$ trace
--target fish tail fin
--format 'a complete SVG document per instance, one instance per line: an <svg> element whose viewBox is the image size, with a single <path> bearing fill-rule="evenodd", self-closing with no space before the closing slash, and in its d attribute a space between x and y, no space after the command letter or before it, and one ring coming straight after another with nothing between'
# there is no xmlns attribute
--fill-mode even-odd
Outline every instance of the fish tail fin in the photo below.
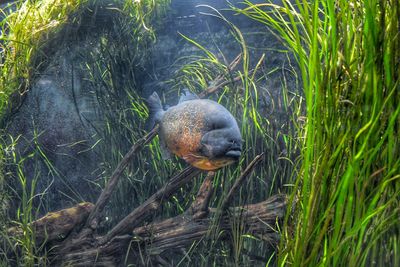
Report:
<svg viewBox="0 0 400 267"><path fill-rule="evenodd" d="M153 92L153 93L150 97L146 99L146 101L149 111L149 116L146 122L145 128L149 131L150 130L158 123L160 122L164 112L161 102L160 98L156 92Z"/></svg>

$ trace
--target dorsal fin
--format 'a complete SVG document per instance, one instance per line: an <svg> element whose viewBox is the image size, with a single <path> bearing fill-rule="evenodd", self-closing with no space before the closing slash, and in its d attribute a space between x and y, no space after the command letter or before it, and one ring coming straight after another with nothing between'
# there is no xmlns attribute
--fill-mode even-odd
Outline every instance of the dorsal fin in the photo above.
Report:
<svg viewBox="0 0 400 267"><path fill-rule="evenodd" d="M185 101L194 100L198 99L200 98L196 95L192 93L186 88L184 88L183 91L182 95L180 96L179 103L181 103Z"/></svg>

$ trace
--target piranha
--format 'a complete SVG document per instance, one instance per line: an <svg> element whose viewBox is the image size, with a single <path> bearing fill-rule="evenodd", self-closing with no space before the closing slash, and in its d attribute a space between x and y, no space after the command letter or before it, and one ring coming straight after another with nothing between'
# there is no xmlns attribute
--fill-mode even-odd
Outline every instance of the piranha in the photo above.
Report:
<svg viewBox="0 0 400 267"><path fill-rule="evenodd" d="M149 117L147 127L151 128L158 123L160 127L159 134L160 145L163 158L170 158L172 153L183 159L188 163L197 168L205 170L215 170L237 161L240 157L242 148L242 137L236 120L226 108L214 101L206 99L200 99L186 89L180 98L178 104L164 110L158 95L155 91L147 100L149 111Z"/></svg>

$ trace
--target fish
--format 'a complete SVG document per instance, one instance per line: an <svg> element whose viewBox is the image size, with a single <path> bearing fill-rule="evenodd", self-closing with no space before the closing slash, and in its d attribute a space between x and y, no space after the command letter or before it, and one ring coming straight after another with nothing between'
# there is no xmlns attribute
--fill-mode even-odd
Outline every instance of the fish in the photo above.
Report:
<svg viewBox="0 0 400 267"><path fill-rule="evenodd" d="M209 171L213 171L238 161L241 155L242 149L242 137L236 120L230 112L223 106L213 100L205 99L199 99L198 96L185 89L179 100L178 104L169 108L164 110L158 94L155 92L146 100L149 111L149 115L146 128L150 129L159 123L159 136L161 152L164 159L170 159L173 154L177 156L196 168Z"/></svg>

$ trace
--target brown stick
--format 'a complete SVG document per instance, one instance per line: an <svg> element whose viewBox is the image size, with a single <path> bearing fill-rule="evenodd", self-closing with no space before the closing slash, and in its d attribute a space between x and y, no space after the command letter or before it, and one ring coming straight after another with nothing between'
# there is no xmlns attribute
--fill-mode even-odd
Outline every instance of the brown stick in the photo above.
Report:
<svg viewBox="0 0 400 267"><path fill-rule="evenodd" d="M214 93L221 88L226 85L230 83L232 81L225 81L224 83L225 78L224 75L221 74L214 79L211 86L210 86L199 94L199 98L203 98L206 97L211 94ZM230 64L228 67L228 71L231 71L236 68L242 57L242 56L241 52ZM236 77L236 78L232 80L236 81L240 80L240 77Z"/></svg>
<svg viewBox="0 0 400 267"><path fill-rule="evenodd" d="M156 125L150 132L136 142L129 151L124 157L118 165L100 196L97 201L93 210L90 214L85 226L85 227L89 227L93 230L97 228L100 217L104 208L112 194L118 182L121 175L134 155L138 152L156 136L158 131L159 125Z"/></svg>
<svg viewBox="0 0 400 267"><path fill-rule="evenodd" d="M32 222L29 227L34 231L35 235L35 240L36 244L42 244L43 242L50 243L60 241L66 237L74 228L82 226L85 222L90 212L94 209L94 204L87 202L82 202L72 207L64 209L54 212L50 212L41 218ZM15 237L22 236L23 234L21 227L17 226L18 227L12 227L7 230L9 236L13 236Z"/></svg>
<svg viewBox="0 0 400 267"><path fill-rule="evenodd" d="M214 178L215 174L215 172L211 171L209 171L200 188L197 194L196 198L193 202L191 206L188 210L187 213L194 216L194 217L198 217L203 216L203 212L208 212L208 207L211 196L213 192L213 186L212 182Z"/></svg>
<svg viewBox="0 0 400 267"><path fill-rule="evenodd" d="M264 153L261 154L256 156L253 160L246 168L242 173L238 179L237 178L234 184L223 201L221 205L221 211L222 211L226 210L238 188L241 186L245 179L249 176L256 166L263 158Z"/></svg>
<svg viewBox="0 0 400 267"><path fill-rule="evenodd" d="M108 242L117 235L126 234L130 233L132 230L145 220L146 220L151 213L159 208L161 200L167 199L181 187L202 171L191 166L187 167L178 174L171 178L169 182L142 204L133 211L121 221L104 237L100 239L99 243L102 245Z"/></svg>

